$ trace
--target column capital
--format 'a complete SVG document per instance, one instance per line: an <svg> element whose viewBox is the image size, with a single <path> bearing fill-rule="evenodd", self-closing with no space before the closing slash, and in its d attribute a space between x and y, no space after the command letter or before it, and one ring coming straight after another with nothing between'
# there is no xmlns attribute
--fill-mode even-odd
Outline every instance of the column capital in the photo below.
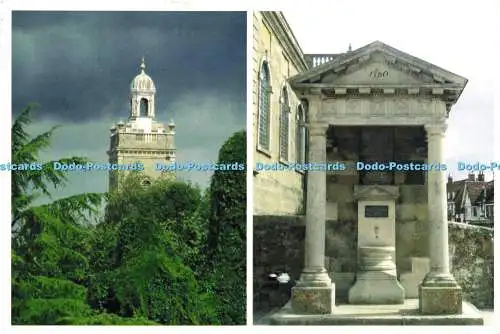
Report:
<svg viewBox="0 0 500 334"><path fill-rule="evenodd" d="M429 123L424 125L424 127L426 131L428 136L437 135L445 136L444 135L448 126L446 122L442 121L441 122Z"/></svg>
<svg viewBox="0 0 500 334"><path fill-rule="evenodd" d="M309 132L310 136L325 136L326 138L326 132L329 126L329 124L317 123L311 123L307 125Z"/></svg>

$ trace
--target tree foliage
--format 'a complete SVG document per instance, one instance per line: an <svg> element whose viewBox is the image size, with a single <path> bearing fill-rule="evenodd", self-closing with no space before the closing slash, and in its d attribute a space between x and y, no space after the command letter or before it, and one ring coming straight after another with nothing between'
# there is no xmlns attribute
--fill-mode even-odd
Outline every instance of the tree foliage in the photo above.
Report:
<svg viewBox="0 0 500 334"><path fill-rule="evenodd" d="M97 212L103 198L103 194L84 194L57 200L45 205L34 206L33 202L41 193L50 196L49 187L60 187L65 185L67 178L61 171L55 171L52 167L52 162L46 162L41 170L25 170L12 173L12 320L13 324L53 324L60 318L75 315L89 315L92 311L86 302L86 289L84 285L89 273L88 253L89 249L89 231L82 225L85 214ZM28 135L24 128L31 122L30 113L33 106L29 106L16 119L12 127L12 164L26 164L39 163L40 151L49 147L52 135L56 127L33 138ZM59 160L65 162L85 163L86 159L78 157Z"/></svg>
<svg viewBox="0 0 500 334"><path fill-rule="evenodd" d="M125 316L137 315L165 324L211 324L219 322L213 310L213 297L204 292L197 281L193 268L196 257L200 255L200 243L203 232L201 225L196 225L196 216L201 197L200 189L185 183L161 179L146 186L141 186L141 174L130 174L115 193L110 194L105 223L98 227L102 233L97 234L100 240L96 242L93 251L96 277L90 286L92 304Z"/></svg>
<svg viewBox="0 0 500 334"><path fill-rule="evenodd" d="M54 161L44 162L41 170L28 170L12 173L11 191L12 193L12 227L17 227L16 224L22 224L23 219L25 214L29 214L29 207L40 194L50 196L49 187L61 187L66 184L67 178L64 172L53 168ZM47 149L50 145L53 134L58 127L56 126L49 130L33 138L25 131L25 127L31 123L30 113L31 113L33 106L31 105L22 111L15 121L12 127L12 164L21 164L40 163L39 154L43 149ZM60 216L69 215L79 215L86 211L94 214L102 198L102 194L83 194L78 196L72 197L59 201L59 205L55 204L50 209ZM85 163L89 161L85 158L77 157L57 159L57 162L64 163ZM67 208L73 209L68 212Z"/></svg>
<svg viewBox="0 0 500 334"><path fill-rule="evenodd" d="M245 287L246 275L246 173L241 171L220 171L215 172L212 178L210 187L211 205L207 251L212 260L208 270L212 278L212 282L216 282L213 287L216 294L219 298L218 306L222 324L246 324L246 291ZM246 133L241 130L228 139L219 152L219 164L246 163Z"/></svg>
<svg viewBox="0 0 500 334"><path fill-rule="evenodd" d="M141 172L124 174L119 189L108 194L85 193L53 201L49 204L34 206L34 200L41 195L51 196L49 189L65 186L67 181L65 173L52 169L52 162L46 162L40 171L19 171L12 174L12 324L98 325L213 324L241 324L245 316L244 282L245 188L244 172L214 173L209 191L203 193L198 186L161 177L145 187ZM31 105L23 111L12 126L12 163L38 163L40 151L49 147L55 127L31 139L25 129L30 122ZM219 161L244 162L244 133L232 137L221 149ZM106 198L106 215L97 225L89 224L89 220L100 208ZM65 163L85 163L87 159L78 157L58 159Z"/></svg>

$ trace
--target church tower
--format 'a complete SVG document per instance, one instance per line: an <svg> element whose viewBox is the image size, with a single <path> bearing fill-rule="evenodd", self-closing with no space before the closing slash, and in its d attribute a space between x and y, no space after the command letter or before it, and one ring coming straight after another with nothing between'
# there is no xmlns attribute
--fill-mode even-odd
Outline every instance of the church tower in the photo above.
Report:
<svg viewBox="0 0 500 334"><path fill-rule="evenodd" d="M121 121L111 127L110 148L108 152L110 164L132 164L140 162L145 166L143 173L147 176L146 181L165 175L165 172L155 170L155 163L169 164L175 162L175 146L174 142L175 130L175 125L172 120L167 127L155 120L156 107L155 102L156 87L152 79L145 72L144 56L140 66L140 72L132 81L130 88L130 112L127 122ZM110 171L109 180L109 191L114 190L118 186L120 177L125 172Z"/></svg>

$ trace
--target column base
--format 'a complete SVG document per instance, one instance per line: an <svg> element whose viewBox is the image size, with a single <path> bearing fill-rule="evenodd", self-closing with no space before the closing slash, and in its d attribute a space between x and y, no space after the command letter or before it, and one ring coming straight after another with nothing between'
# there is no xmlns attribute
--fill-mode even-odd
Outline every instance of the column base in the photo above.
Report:
<svg viewBox="0 0 500 334"><path fill-rule="evenodd" d="M439 274L429 273L419 287L419 309L421 314L430 315L462 314L462 303L463 299L462 290L451 274Z"/></svg>
<svg viewBox="0 0 500 334"><path fill-rule="evenodd" d="M300 277L299 281L297 281L296 286L299 287L330 287L332 283L331 279L328 273L325 268L308 268L303 270Z"/></svg>
<svg viewBox="0 0 500 334"><path fill-rule="evenodd" d="M314 286L310 287L304 286L296 286L292 288L291 307L294 314L332 314L335 304L335 287L333 283L330 283L330 285L321 287Z"/></svg>
<svg viewBox="0 0 500 334"><path fill-rule="evenodd" d="M389 275L384 272L359 272L355 283L349 291L349 304L378 304L382 305L399 304L403 304L405 299L405 290L394 275Z"/></svg>

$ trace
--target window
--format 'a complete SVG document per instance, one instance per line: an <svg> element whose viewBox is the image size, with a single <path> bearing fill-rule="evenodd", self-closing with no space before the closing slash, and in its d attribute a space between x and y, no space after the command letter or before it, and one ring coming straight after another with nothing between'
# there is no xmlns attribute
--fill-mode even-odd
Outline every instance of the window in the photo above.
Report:
<svg viewBox="0 0 500 334"><path fill-rule="evenodd" d="M149 112L148 107L148 103L147 99L143 98L140 101L140 111L139 116L144 117L144 116L148 116Z"/></svg>
<svg viewBox="0 0 500 334"><path fill-rule="evenodd" d="M302 164L306 162L306 157L305 153L306 149L306 135L305 118L305 114L303 106L299 104L297 111L297 123L296 146L297 151L296 156L296 162Z"/></svg>
<svg viewBox="0 0 500 334"><path fill-rule="evenodd" d="M282 91L281 103L280 112L280 161L288 161L289 159L288 155L289 151L289 118L290 110L287 90L285 86Z"/></svg>
<svg viewBox="0 0 500 334"><path fill-rule="evenodd" d="M270 96L271 92L270 77L268 63L264 62L261 68L259 80L259 94L258 109L259 117L258 140L258 147L269 151L270 146L269 142L270 132Z"/></svg>

